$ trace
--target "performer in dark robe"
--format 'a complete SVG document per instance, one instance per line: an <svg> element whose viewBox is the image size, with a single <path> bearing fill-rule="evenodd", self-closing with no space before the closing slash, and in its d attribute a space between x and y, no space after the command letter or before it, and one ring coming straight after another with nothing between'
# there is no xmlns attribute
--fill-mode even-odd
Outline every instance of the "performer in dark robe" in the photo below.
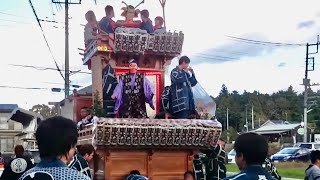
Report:
<svg viewBox="0 0 320 180"><path fill-rule="evenodd" d="M171 71L171 102L172 112L174 117L180 119L184 119L189 118L191 114L195 111L195 105L194 101L193 94L191 87L195 86L197 83L193 69L189 67L190 59L186 56L182 56L179 60L179 65ZM190 71L191 75L189 73Z"/></svg>
<svg viewBox="0 0 320 180"><path fill-rule="evenodd" d="M114 69L112 68L110 64L105 61L103 61L102 64L103 69L102 73L102 77L103 81L102 80L103 92L103 108L107 117L114 117L115 113L114 112L115 104L115 100L111 98L112 94L118 83L117 80Z"/></svg>
<svg viewBox="0 0 320 180"><path fill-rule="evenodd" d="M213 147L209 149L203 150L199 154L194 157L196 157L194 161L194 170L196 178L196 180L221 180L225 178L226 178L226 171L225 160L226 154L224 148L224 143L222 139L218 139L218 144Z"/></svg>
<svg viewBox="0 0 320 180"><path fill-rule="evenodd" d="M262 164L262 168L263 166L270 174L273 178L277 180L281 180L281 177L277 171L276 167L271 160L270 158L269 160L268 156L265 160L266 161Z"/></svg>
<svg viewBox="0 0 320 180"><path fill-rule="evenodd" d="M121 75L119 78L119 82L113 93L112 98L116 100L115 111L116 115L118 113L121 118L147 118L146 106L147 102L153 110L155 109L152 101L154 94L153 89L150 82L146 78L144 74L136 72L138 68L136 60L133 59L129 61L129 72Z"/></svg>

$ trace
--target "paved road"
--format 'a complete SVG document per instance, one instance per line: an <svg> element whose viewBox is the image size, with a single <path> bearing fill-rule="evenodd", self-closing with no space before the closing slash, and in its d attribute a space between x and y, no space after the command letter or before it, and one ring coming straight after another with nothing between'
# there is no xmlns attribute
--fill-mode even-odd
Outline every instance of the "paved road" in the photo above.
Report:
<svg viewBox="0 0 320 180"><path fill-rule="evenodd" d="M303 179L290 178L282 177L281 180L301 180ZM236 172L227 172L227 176L231 176L237 174Z"/></svg>

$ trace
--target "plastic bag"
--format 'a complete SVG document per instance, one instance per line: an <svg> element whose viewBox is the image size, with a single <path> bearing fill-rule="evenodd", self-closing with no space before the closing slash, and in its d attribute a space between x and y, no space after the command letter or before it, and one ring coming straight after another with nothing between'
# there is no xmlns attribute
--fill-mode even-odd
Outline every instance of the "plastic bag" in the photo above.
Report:
<svg viewBox="0 0 320 180"><path fill-rule="evenodd" d="M215 117L216 108L216 104L212 98L210 96L198 82L192 89L194 97L194 99L196 110L201 119L214 119Z"/></svg>

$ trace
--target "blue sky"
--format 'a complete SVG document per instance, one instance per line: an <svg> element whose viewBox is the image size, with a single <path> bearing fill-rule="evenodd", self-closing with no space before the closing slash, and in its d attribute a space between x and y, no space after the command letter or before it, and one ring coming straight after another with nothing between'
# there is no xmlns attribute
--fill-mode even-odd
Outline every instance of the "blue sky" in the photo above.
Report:
<svg viewBox="0 0 320 180"><path fill-rule="evenodd" d="M191 65L195 70L198 80L210 95L217 96L224 82L230 90L236 90L240 92L258 90L264 93L272 93L292 85L296 91L302 92L303 88L301 84L304 73L305 46L278 46L255 44L228 38L226 35L256 40L286 43L315 43L316 35L320 33L320 11L315 0L304 1L292 0L265 0L261 1L251 0L227 0L223 1L213 0L185 1L167 0L166 9L167 30L182 30L185 34L185 41L182 53L191 57ZM1 55L0 68L0 86L39 87L49 89L37 90L28 90L5 88L0 88L0 103L15 103L24 108L29 108L36 104L52 101L59 101L63 99L64 93L52 93L49 88L56 87L63 88L63 80L57 71L43 71L32 69L12 66L8 64L20 64L55 68L53 60L43 39L41 31L34 18L28 1L22 0L0 1L0 40ZM115 19L123 19L120 15L120 9L123 5L120 0L98 1L98 5L93 4L93 0L83 0L81 5L72 5L70 9L70 69L88 72L87 67L82 65L81 57L77 48L83 48L83 27L79 24L85 24L84 13L89 10L94 10L99 21L104 15L104 7L109 3L114 6L116 15ZM51 4L51 0L40 1L32 0L40 19L59 21L59 23L41 22L54 56L60 67L64 69L64 11ZM145 0L145 4L141 5L140 9L149 8L151 18L163 14L158 0ZM80 73L71 76L72 84L85 86L90 84L91 79L90 75ZM310 72L311 81L316 83L320 82L320 56L316 55L316 71ZM178 63L175 59L169 68L168 72ZM127 3L138 4L139 0L128 0ZM319 87L313 87L315 91Z"/></svg>

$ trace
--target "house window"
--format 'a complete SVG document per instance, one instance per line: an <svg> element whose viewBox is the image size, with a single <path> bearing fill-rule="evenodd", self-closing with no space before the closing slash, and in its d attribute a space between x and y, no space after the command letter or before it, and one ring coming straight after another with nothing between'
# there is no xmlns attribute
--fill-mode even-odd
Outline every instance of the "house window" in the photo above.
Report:
<svg viewBox="0 0 320 180"><path fill-rule="evenodd" d="M1 152L13 152L14 148L14 142L13 138L9 138L11 139L1 139L0 144L0 148Z"/></svg>

